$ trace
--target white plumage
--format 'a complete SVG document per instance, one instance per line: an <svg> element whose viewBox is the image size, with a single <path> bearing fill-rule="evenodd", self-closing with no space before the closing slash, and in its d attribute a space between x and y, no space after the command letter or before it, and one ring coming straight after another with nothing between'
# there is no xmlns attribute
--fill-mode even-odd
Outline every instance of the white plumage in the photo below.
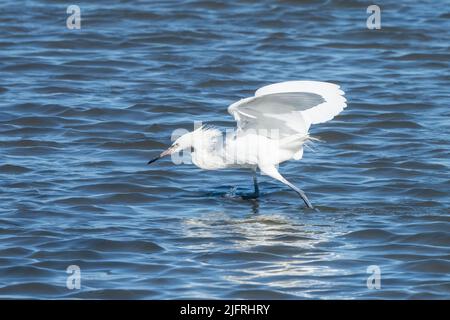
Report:
<svg viewBox="0 0 450 320"><path fill-rule="evenodd" d="M244 167L251 168L256 172L257 167L264 173L284 183L296 191L302 198L308 207L313 208L304 192L293 185L280 175L276 166L285 161L292 159L301 159L303 152L303 145L309 138L308 132L311 125L325 122L331 120L347 106L343 91L336 84L314 81L288 81L265 86L257 90L254 96L237 101L228 107L228 112L233 115L237 123L237 128L223 139L220 131L216 129L203 127L184 135L177 139L171 147L149 163L163 156L185 149L193 147L192 160L194 164L201 168L211 170L233 167ZM259 194L257 182L254 174L255 197Z"/></svg>
<svg viewBox="0 0 450 320"><path fill-rule="evenodd" d="M306 134L311 124L316 124L328 121L338 114L347 106L343 91L339 89L338 85L326 82L310 81L288 81L265 86L257 90L254 97L242 99L234 103L228 107L228 112L233 115L238 123L238 129L242 119L257 122L261 120L257 114L251 114L247 109L253 104L262 104L265 109L258 114L265 118L273 118L285 121L287 126L297 132ZM270 103L272 99L276 103Z"/></svg>

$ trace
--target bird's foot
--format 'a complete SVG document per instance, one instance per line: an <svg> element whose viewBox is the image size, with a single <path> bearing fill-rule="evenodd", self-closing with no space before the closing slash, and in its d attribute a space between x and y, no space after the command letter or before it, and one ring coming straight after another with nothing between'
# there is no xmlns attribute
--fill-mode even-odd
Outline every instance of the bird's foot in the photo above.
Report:
<svg viewBox="0 0 450 320"><path fill-rule="evenodd" d="M310 209L315 209L314 207L304 193L303 191L300 195L301 195L301 197L303 200L306 206Z"/></svg>

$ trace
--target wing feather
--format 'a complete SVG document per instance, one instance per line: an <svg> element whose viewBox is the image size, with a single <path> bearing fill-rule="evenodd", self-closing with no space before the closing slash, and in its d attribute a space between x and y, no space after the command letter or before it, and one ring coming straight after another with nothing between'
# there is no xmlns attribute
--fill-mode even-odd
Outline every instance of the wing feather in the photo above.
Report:
<svg viewBox="0 0 450 320"><path fill-rule="evenodd" d="M238 132L244 133L252 129L261 131L262 130L270 131L274 129L279 130L280 138L292 135L303 134L307 134L310 125L328 121L341 112L346 106L346 100L343 92L338 85L330 83L314 81L288 81L265 86L257 90L254 97L242 99L232 104L228 108L228 112L234 116L238 126ZM268 132L267 136L272 136Z"/></svg>

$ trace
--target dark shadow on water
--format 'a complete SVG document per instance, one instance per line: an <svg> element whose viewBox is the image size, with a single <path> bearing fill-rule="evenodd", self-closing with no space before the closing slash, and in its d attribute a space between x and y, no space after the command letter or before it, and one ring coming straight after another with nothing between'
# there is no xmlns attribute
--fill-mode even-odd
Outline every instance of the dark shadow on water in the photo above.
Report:
<svg viewBox="0 0 450 320"><path fill-rule="evenodd" d="M244 192L236 192L237 187L226 187L229 191L210 191L203 194L198 194L194 197L202 198L200 197L223 199L227 199L236 200L241 203L244 204L248 203L251 204L251 212L254 214L259 214L259 198L255 197L254 193ZM221 189L225 189L222 186Z"/></svg>

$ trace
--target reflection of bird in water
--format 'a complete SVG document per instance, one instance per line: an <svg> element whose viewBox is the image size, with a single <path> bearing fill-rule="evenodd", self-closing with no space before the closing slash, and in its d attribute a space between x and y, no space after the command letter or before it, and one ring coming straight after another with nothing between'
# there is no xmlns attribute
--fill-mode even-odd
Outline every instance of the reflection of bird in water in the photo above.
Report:
<svg viewBox="0 0 450 320"><path fill-rule="evenodd" d="M187 149L194 148L191 154L193 163L202 169L213 170L229 168L249 168L253 170L254 192L253 197L259 197L259 190L256 177L257 167L263 173L287 185L298 193L308 207L313 208L305 193L285 179L278 171L276 166L285 161L293 159L298 160L302 158L304 143L310 139L308 132L311 125L329 121L346 107L346 100L343 96L344 92L335 84L315 81L290 81L269 85L256 90L255 96L239 100L228 107L229 113L233 115L237 123L237 128L223 138L221 131L217 129L203 126L178 138L168 149L155 158L149 161L149 164L165 156Z"/></svg>

